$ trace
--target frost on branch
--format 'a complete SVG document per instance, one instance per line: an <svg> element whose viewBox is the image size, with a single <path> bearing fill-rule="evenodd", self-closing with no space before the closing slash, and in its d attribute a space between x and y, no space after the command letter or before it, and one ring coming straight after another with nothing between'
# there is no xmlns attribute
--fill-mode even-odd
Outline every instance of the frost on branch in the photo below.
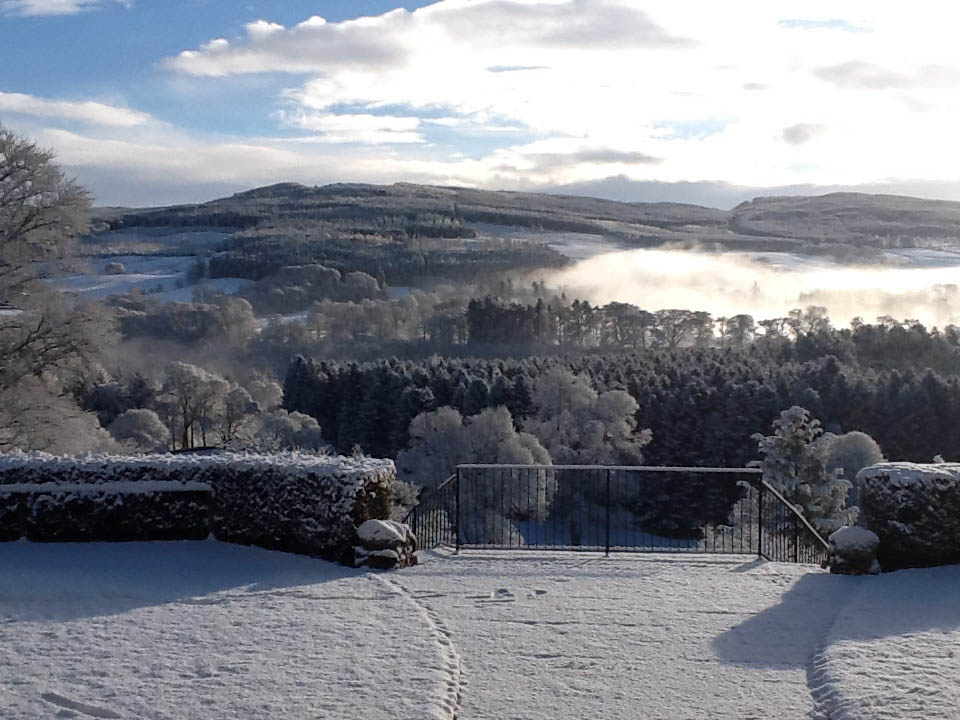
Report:
<svg viewBox="0 0 960 720"><path fill-rule="evenodd" d="M829 451L832 439L824 440L819 422L811 418L807 410L797 405L781 412L780 417L774 421L774 436L753 435L759 445L758 449L763 458L760 465L765 479L775 487L792 503L800 507L803 515L822 533L831 533L842 527L856 523L859 511L857 507L846 508L846 500L852 484L841 476L839 469L828 470Z"/></svg>

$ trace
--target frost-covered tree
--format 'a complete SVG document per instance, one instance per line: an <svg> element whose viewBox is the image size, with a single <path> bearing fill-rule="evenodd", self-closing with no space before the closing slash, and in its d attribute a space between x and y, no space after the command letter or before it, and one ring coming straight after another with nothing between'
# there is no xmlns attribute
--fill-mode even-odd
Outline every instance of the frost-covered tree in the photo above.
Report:
<svg viewBox="0 0 960 720"><path fill-rule="evenodd" d="M773 422L774 434L770 436L754 434L762 459L760 463L765 479L780 491L821 533L828 534L841 527L855 524L859 510L855 507L846 508L846 502L851 483L840 476L839 469L828 470L829 453L833 438L824 439L819 421L810 417L809 413L804 407L794 406L781 412L780 417Z"/></svg>
<svg viewBox="0 0 960 720"><path fill-rule="evenodd" d="M483 463L551 465L549 453L532 435L516 430L507 408L487 408L475 416L464 418L454 408L444 407L437 410L419 415L411 424L411 448L400 453L397 459L398 475L400 479L425 488L436 487L453 473L459 464ZM547 487L538 483L536 474L518 472L495 479L512 483L506 507L501 501L502 488L494 488L485 478L470 476L459 489L462 516L474 518L476 527L503 527L512 520L543 517L551 498Z"/></svg>
<svg viewBox="0 0 960 720"><path fill-rule="evenodd" d="M240 437L244 429L261 410L259 404L254 400L246 389L237 385L231 388L223 399L219 422L221 442L228 443Z"/></svg>
<svg viewBox="0 0 960 720"><path fill-rule="evenodd" d="M108 429L113 438L127 447L137 451L152 452L166 448L169 444L170 431L154 410L139 408L128 410L117 416Z"/></svg>
<svg viewBox="0 0 960 720"><path fill-rule="evenodd" d="M76 383L78 377L91 377L104 350L113 345L111 315L84 303L72 303L47 285L43 277L56 269L68 256L73 237L85 230L89 196L53 162L53 154L0 126L0 305L5 307L0 316L0 450L14 448L65 451L75 448L80 437L93 444L79 449L92 449L109 436L97 430L96 418L82 413L65 389Z"/></svg>
<svg viewBox="0 0 960 720"><path fill-rule="evenodd" d="M410 423L409 430L410 448L399 453L396 460L399 477L420 487L431 488L438 486L455 470L457 464L469 462L469 444L463 432L463 418L459 411L450 407L441 407L436 410L419 414Z"/></svg>
<svg viewBox="0 0 960 720"><path fill-rule="evenodd" d="M230 389L229 383L223 378L192 364L176 361L169 364L165 370L162 391L161 401L171 423L171 433L180 433L180 448L195 448L195 430L200 428L202 447L207 445L206 431Z"/></svg>
<svg viewBox="0 0 960 720"><path fill-rule="evenodd" d="M298 450L314 452L326 452L329 448L323 437L320 427L315 418L296 411L289 413L285 410L279 409L263 416L261 427L254 437L254 443L263 451Z"/></svg>
<svg viewBox="0 0 960 720"><path fill-rule="evenodd" d="M81 452L105 452L116 451L117 445L107 432L99 423L95 414L81 410L72 397L62 392L57 378L26 376L13 391L3 393L0 408L0 450L13 449L34 450L62 454L75 454Z"/></svg>
<svg viewBox="0 0 960 720"><path fill-rule="evenodd" d="M847 503L852 506L858 504L858 490L856 480L857 473L863 468L884 461L884 456L880 447L870 435L860 431L853 431L837 436L825 432L823 438L828 447L827 470L842 469L842 477L850 482L852 486L849 492Z"/></svg>
<svg viewBox="0 0 960 720"><path fill-rule="evenodd" d="M532 400L537 408L536 414L524 423L524 429L538 438L556 463L638 465L643 463L642 448L651 441L651 433L647 430L637 431L636 414L639 405L628 393L618 390L597 393L586 378L574 374L568 370L556 367L537 380Z"/></svg>
<svg viewBox="0 0 960 720"><path fill-rule="evenodd" d="M283 389L279 383L275 380L266 375L258 374L249 382L244 385L252 398L259 406L261 410L269 412L279 408L283 401Z"/></svg>

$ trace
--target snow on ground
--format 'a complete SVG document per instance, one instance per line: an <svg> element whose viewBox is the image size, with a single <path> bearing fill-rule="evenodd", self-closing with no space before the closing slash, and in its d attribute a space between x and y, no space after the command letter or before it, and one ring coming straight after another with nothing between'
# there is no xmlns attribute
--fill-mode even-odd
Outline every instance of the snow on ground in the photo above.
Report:
<svg viewBox="0 0 960 720"><path fill-rule="evenodd" d="M623 251L625 246L600 235L570 232L546 231L484 223L475 223L471 225L479 234L478 240L488 237L512 239L530 242L546 244L565 256L575 260L582 260L606 253Z"/></svg>
<svg viewBox="0 0 960 720"><path fill-rule="evenodd" d="M470 552L389 576L445 622L462 658L464 681L461 718L513 718L522 719L641 717L647 719L804 717L814 706L807 682L807 663L830 626L831 608L849 588L847 581L807 567L763 563L741 556L612 555L527 552L508 554Z"/></svg>
<svg viewBox="0 0 960 720"><path fill-rule="evenodd" d="M0 711L4 720L35 720L39 718L114 718L180 720L184 718L447 718L451 672L420 608L373 575L298 556L212 542L44 545L20 542L0 545Z"/></svg>
<svg viewBox="0 0 960 720"><path fill-rule="evenodd" d="M421 566L395 573L362 572L305 557L210 542L103 544L0 544L0 705L7 720L47 717L100 718L404 718L517 719L642 717L646 719L721 718L948 718L957 706L960 568L906 571L877 578L832 576L812 567L760 562L747 556L603 555L588 553L500 552L427 553Z"/></svg>
<svg viewBox="0 0 960 720"><path fill-rule="evenodd" d="M185 284L187 272L196 261L195 256L151 256L123 255L87 259L88 273L71 275L56 279L53 285L84 300L101 300L111 295L127 294L134 290L148 293L147 297L160 302L192 302L194 292L200 285ZM235 278L209 278L202 281L202 287L208 290L232 294L251 284L250 280ZM107 265L114 262L121 262L126 270L121 274L107 274L105 270Z"/></svg>
<svg viewBox="0 0 960 720"><path fill-rule="evenodd" d="M957 718L960 712L960 565L918 570L905 570L863 580L850 601L840 612L827 637L827 643L813 663L812 684L822 715L833 720L887 720Z"/></svg>

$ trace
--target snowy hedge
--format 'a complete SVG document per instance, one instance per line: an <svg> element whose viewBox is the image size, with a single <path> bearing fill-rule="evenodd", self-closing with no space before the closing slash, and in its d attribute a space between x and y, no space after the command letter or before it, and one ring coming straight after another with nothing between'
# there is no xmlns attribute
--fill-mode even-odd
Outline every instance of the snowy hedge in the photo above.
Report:
<svg viewBox="0 0 960 720"><path fill-rule="evenodd" d="M223 473L212 479L215 494L214 529L217 538L221 540L319 556L350 563L355 542L355 527L370 519L389 519L392 506L392 485L396 472L392 461L384 460L325 457L284 453L276 455L257 456L256 460L232 462L229 473Z"/></svg>
<svg viewBox="0 0 960 720"><path fill-rule="evenodd" d="M213 532L218 539L350 561L357 525L370 518L389 518L395 470L392 461L327 457L294 453L269 454L217 453L121 457L96 455L68 458L37 454L0 455L0 539L65 540L135 540L204 538Z"/></svg>
<svg viewBox="0 0 960 720"><path fill-rule="evenodd" d="M857 475L861 508L867 527L880 537L879 561L884 570L960 563L960 464L879 463L863 469Z"/></svg>

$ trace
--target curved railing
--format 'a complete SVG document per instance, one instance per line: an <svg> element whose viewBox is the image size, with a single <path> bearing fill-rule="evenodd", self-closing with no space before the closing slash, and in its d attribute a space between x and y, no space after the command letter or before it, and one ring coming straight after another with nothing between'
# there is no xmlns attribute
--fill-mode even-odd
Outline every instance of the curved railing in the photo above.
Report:
<svg viewBox="0 0 960 720"><path fill-rule="evenodd" d="M789 502L774 486L761 477L760 482L759 506L760 545L757 552L760 556L773 561L801 563L822 563L826 558L828 550L828 543L794 505Z"/></svg>
<svg viewBox="0 0 960 720"><path fill-rule="evenodd" d="M403 522L410 526L418 540L420 549L429 549L445 546L455 546L457 542L455 529L456 517L457 486L458 474L454 473L435 488L421 490L417 504L409 512Z"/></svg>

